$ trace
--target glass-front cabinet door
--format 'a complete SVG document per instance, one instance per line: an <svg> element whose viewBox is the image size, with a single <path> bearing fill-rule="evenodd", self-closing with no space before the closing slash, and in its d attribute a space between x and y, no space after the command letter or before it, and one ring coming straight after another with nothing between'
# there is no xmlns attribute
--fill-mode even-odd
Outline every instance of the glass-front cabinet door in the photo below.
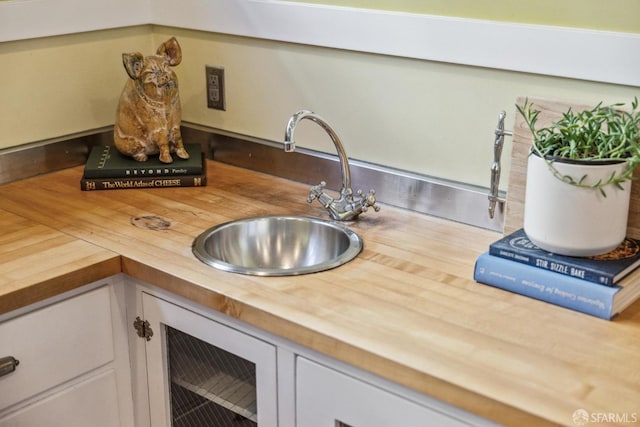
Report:
<svg viewBox="0 0 640 427"><path fill-rule="evenodd" d="M147 373L149 393L151 426L192 427L235 427L274 426L278 424L277 411L276 350L275 346L245 333L144 292L142 300L144 318L153 334L146 343Z"/></svg>

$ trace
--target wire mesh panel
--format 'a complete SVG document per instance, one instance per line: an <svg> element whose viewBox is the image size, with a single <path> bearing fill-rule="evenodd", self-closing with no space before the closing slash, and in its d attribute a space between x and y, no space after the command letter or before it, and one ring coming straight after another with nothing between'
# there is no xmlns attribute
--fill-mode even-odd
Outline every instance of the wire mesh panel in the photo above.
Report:
<svg viewBox="0 0 640 427"><path fill-rule="evenodd" d="M255 364L173 328L167 326L167 335L171 399L172 426L177 427L234 427L257 426L256 383L256 373Z"/></svg>

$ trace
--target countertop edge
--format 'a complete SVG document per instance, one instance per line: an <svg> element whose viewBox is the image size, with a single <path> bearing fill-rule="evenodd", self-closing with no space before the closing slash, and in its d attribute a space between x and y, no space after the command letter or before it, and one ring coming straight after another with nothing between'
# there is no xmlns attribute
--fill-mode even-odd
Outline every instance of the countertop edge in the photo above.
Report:
<svg viewBox="0 0 640 427"><path fill-rule="evenodd" d="M0 296L0 315L40 302L96 281L102 280L120 273L122 269L121 264L120 255L104 249L105 258L94 262L87 263L75 269L66 272L62 274L57 274L18 288Z"/></svg>

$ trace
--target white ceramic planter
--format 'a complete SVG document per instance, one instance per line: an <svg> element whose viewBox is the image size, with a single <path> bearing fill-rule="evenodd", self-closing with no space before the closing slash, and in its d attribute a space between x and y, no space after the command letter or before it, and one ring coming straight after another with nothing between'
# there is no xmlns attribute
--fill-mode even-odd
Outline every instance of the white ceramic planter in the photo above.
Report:
<svg viewBox="0 0 640 427"><path fill-rule="evenodd" d="M597 190L589 188L579 188L561 181L554 176L543 159L535 155L529 155L525 199L524 228L527 235L532 242L542 249L559 254L573 256L590 256L602 254L615 249L624 239L626 234L631 182L627 181L623 183L624 191L612 185L605 186L606 198ZM600 179L607 180L614 169L619 173L627 164L621 163L602 165L587 165L556 162L553 166L561 173L577 178L586 174L585 184L595 183Z"/></svg>

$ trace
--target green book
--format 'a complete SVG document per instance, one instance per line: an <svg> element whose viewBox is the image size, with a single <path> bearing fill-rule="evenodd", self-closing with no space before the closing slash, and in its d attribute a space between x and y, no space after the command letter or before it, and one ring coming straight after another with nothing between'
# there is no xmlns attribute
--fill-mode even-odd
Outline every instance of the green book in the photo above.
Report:
<svg viewBox="0 0 640 427"><path fill-rule="evenodd" d="M132 178L187 175L200 175L203 171L202 154L200 144L185 144L186 151L190 154L190 158L185 160L179 158L173 153L174 162L168 164L160 162L158 156L150 156L146 162L139 162L130 157L122 155L113 145L99 146L93 146L85 166L84 178Z"/></svg>

